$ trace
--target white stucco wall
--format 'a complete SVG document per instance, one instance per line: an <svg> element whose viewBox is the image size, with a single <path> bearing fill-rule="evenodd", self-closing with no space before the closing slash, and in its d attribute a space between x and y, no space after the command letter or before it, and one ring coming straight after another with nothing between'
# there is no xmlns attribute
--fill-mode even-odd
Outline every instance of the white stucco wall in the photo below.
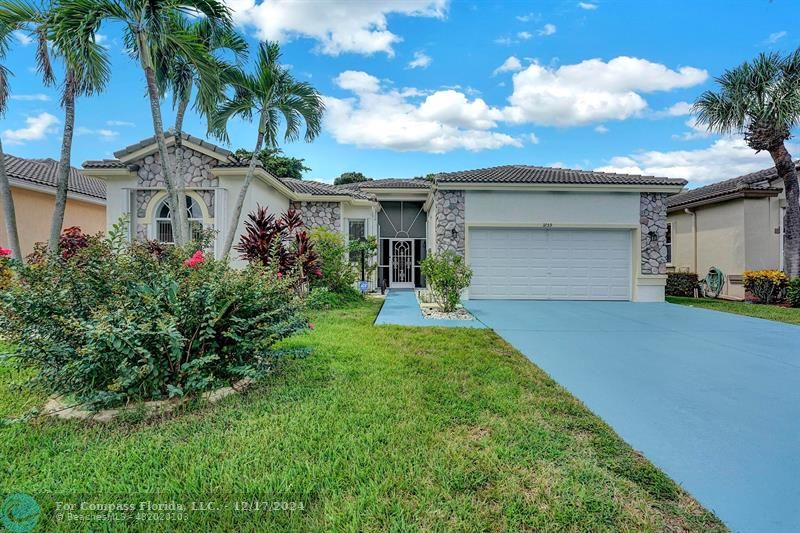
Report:
<svg viewBox="0 0 800 533"><path fill-rule="evenodd" d="M549 224L556 228L615 228L631 231L632 285L631 293L633 301L663 301L666 276L642 276L640 270L640 192L609 192L513 191L475 191L467 190L465 201L465 214L468 244L470 227L542 227Z"/></svg>

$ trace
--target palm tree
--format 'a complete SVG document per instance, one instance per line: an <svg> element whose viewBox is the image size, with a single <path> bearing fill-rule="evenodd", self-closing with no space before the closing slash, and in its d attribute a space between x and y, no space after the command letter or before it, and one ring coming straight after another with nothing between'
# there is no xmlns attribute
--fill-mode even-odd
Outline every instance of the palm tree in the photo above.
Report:
<svg viewBox="0 0 800 533"><path fill-rule="evenodd" d="M211 62L204 46L197 36L178 27L173 22L176 17L201 15L217 25L232 26L229 9L219 0L63 0L59 22L59 31L94 35L104 21L115 21L123 26L125 46L130 55L138 60L144 74L155 136L161 160L161 167L169 198L172 230L176 243L183 244L185 240L179 221L178 196L174 172L167 149L160 106L160 94L156 74L156 66L166 62L159 54L171 49L183 56L209 79L215 77L215 64Z"/></svg>
<svg viewBox="0 0 800 533"><path fill-rule="evenodd" d="M0 139L0 196L2 200L4 216L4 223L13 259L22 260L22 255L18 235L14 205L9 181L4 162L4 153ZM9 89L8 78L11 72L5 67L0 65L0 116L4 116L7 109ZM11 37L11 32L1 31L0 36L0 58L4 59L8 50Z"/></svg>
<svg viewBox="0 0 800 533"><path fill-rule="evenodd" d="M784 56L777 53L761 54L751 62L746 62L716 78L719 92L705 91L695 103L693 109L697 114L697 123L706 125L709 130L724 134L741 133L748 145L757 152L767 151L772 158L778 175L783 181L787 205L784 217L784 269L790 278L798 277L800 273L800 193L795 165L784 143L791 137L791 130L800 124L800 48L794 53Z"/></svg>
<svg viewBox="0 0 800 533"><path fill-rule="evenodd" d="M230 72L230 83L234 90L234 95L220 106L213 121L213 131L217 136L227 140L226 125L231 116L239 116L249 121L258 116L258 128L255 146L251 156L245 179L236 201L225 238L222 253L225 258L229 255L236 233L247 192L254 176L259 154L264 144L271 148L277 148L281 120L285 125L284 141L290 142L299 138L303 121L305 125L305 142L312 142L320 132L325 107L319 92L308 83L297 81L286 68L279 64L280 48L276 42L263 42L259 46L254 73L248 74L241 71Z"/></svg>
<svg viewBox="0 0 800 533"><path fill-rule="evenodd" d="M65 211L71 162L71 154L75 117L75 98L81 95L89 96L103 89L109 77L109 62L102 48L91 39L81 39L82 35L70 34L60 34L54 31L58 10L52 3L38 5L21 0L0 0L0 32L23 31L37 42L37 70L41 73L45 86L53 86L56 81L51 54L64 61L65 67L65 77L62 87L61 105L64 109L65 116L60 157L57 172L56 196L47 249L52 253L57 253Z"/></svg>
<svg viewBox="0 0 800 533"><path fill-rule="evenodd" d="M172 22L181 31L194 35L204 46L209 56L208 61L214 65L213 77L209 78L207 70L201 70L178 50L165 50L157 56L164 61L156 68L156 75L162 95L171 90L173 102L176 113L173 131L175 136L175 163L174 170L178 191L178 210L182 232L189 241L192 233L188 221L185 177L183 173L183 154L182 135L184 118L192 97L193 89L197 88L194 110L202 116L210 117L219 103L224 97L224 73L234 67L215 54L226 52L232 53L237 64L245 60L247 56L247 43L232 27L203 18L191 22L183 17L174 17Z"/></svg>

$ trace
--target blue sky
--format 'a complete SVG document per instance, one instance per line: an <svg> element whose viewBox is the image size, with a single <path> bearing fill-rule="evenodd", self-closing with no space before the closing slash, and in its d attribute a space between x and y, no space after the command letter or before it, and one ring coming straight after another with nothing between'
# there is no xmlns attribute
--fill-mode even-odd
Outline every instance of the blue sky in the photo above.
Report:
<svg viewBox="0 0 800 533"><path fill-rule="evenodd" d="M323 134L312 144L298 142L282 146L287 154L304 158L312 170L306 177L329 181L342 172L356 169L372 177L408 177L435 172L514 163L653 174L685 178L696 185L767 167L771 162L766 154L755 155L738 137L723 138L695 129L687 107L724 70L767 50L790 51L800 46L800 31L792 28L800 9L792 0L708 1L618 1L489 2L433 0L328 1L236 0L229 2L238 25L253 45L265 38L281 40L285 60L298 78L310 81L325 95L328 110ZM113 80L104 94L78 101L73 163L110 156L116 150L153 133L141 71L122 49L119 28L108 24L99 31L113 61ZM56 90L43 88L33 66L34 47L20 34L4 63L13 71L11 104L0 128L6 152L25 157L58 157L62 116ZM231 148L253 146L256 126L237 122L230 125ZM186 122L187 131L203 136L204 120L191 115ZM168 101L162 106L167 125L175 118ZM789 147L800 157L800 145Z"/></svg>

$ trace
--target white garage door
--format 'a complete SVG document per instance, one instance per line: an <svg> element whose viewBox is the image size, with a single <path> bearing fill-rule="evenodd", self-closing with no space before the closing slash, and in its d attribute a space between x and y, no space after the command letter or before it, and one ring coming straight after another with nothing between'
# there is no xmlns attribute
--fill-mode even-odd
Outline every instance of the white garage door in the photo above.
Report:
<svg viewBox="0 0 800 533"><path fill-rule="evenodd" d="M631 283L631 230L587 230L508 228L474 228L469 231L469 263L473 271L473 277L469 292L469 299L553 299L576 300L629 300Z"/></svg>

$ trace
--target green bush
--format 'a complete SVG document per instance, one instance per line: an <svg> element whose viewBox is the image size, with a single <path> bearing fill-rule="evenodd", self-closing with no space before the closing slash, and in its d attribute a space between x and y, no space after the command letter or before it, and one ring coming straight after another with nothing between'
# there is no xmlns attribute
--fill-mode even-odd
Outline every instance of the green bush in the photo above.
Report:
<svg viewBox="0 0 800 533"><path fill-rule="evenodd" d="M695 289L699 286L697 273L682 273L674 272L667 274L665 290L666 295L671 296L675 296L694 297Z"/></svg>
<svg viewBox="0 0 800 533"><path fill-rule="evenodd" d="M466 264L463 258L451 251L438 254L430 255L420 262L421 272L425 277L435 300L441 307L444 312L453 312L459 304L461 294L470 284L472 276L472 271Z"/></svg>
<svg viewBox="0 0 800 533"><path fill-rule="evenodd" d="M349 306L363 300L362 294L356 289L352 287L347 291L341 292L333 292L323 286L311 289L306 299L306 305L308 309L319 310L323 310L336 309Z"/></svg>
<svg viewBox="0 0 800 533"><path fill-rule="evenodd" d="M343 293L352 290L357 278L357 272L348 259L348 248L345 243L342 235L323 228L315 228L310 233L310 238L320 256L321 266L321 276L311 279L311 288L325 288L334 293Z"/></svg>
<svg viewBox="0 0 800 533"><path fill-rule="evenodd" d="M788 282L785 290L786 300L792 307L800 307L800 278L795 278Z"/></svg>
<svg viewBox="0 0 800 533"><path fill-rule="evenodd" d="M192 394L246 377L257 377L270 370L278 356L272 346L278 341L308 327L293 287L296 280L289 274L278 275L278 270L254 264L240 271L204 255L195 245L181 248L152 243L126 243L117 230L109 238L89 237L87 244L69 257L46 255L35 263L11 265L19 281L0 293L0 326L14 351L6 355L16 366L35 369L34 383L55 394L63 394L91 408L119 405L130 401L151 400Z"/></svg>
<svg viewBox="0 0 800 533"><path fill-rule="evenodd" d="M777 270L761 270L759 271L745 271L743 274L743 286L759 303L770 304L783 298L783 291L789 280L783 271Z"/></svg>

